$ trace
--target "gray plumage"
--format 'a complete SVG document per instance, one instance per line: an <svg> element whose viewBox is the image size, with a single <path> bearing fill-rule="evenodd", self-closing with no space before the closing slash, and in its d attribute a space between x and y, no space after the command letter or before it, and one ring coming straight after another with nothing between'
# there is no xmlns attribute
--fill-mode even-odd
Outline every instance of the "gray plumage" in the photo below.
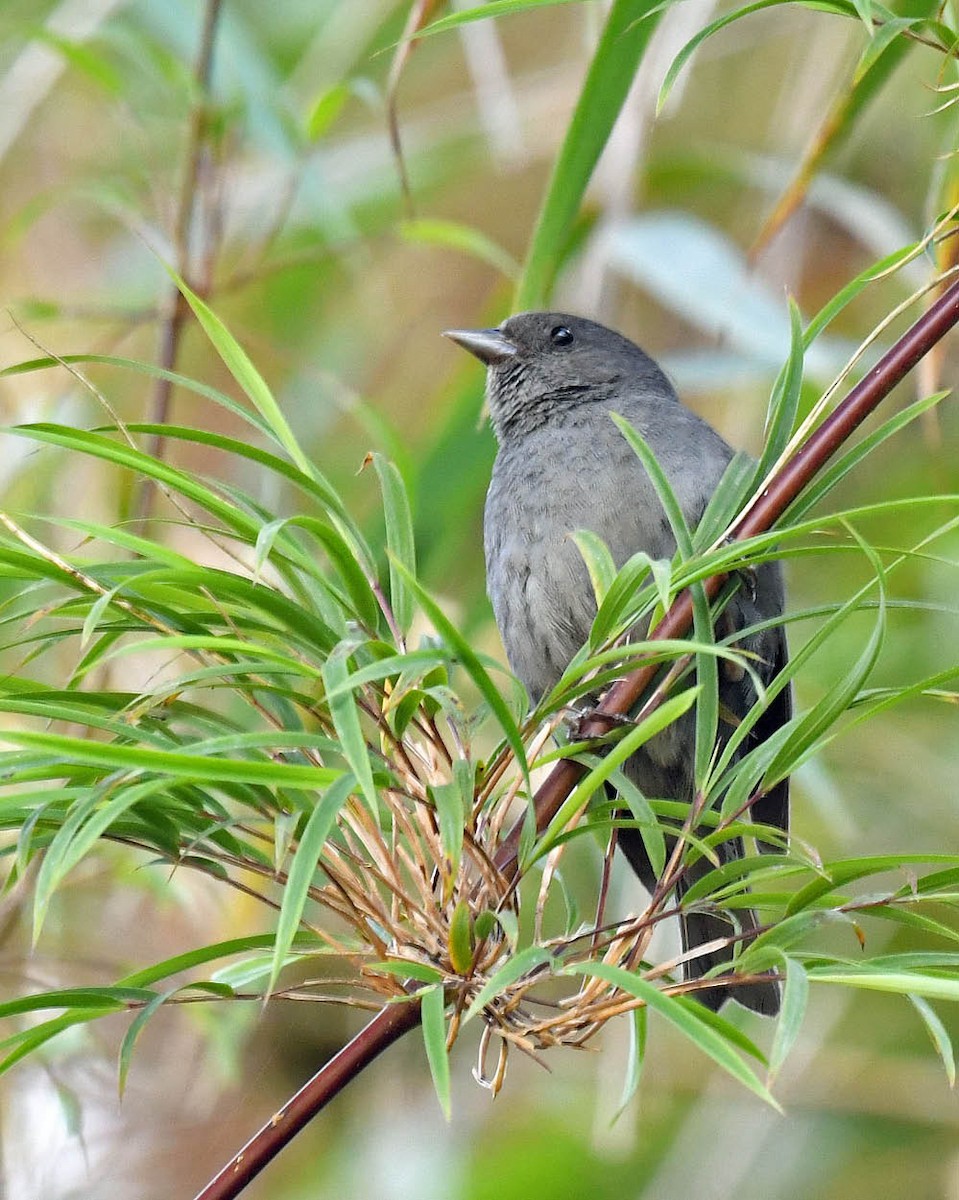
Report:
<svg viewBox="0 0 959 1200"><path fill-rule="evenodd" d="M619 412L647 441L675 491L688 525L695 528L733 453L716 431L681 404L662 370L632 341L592 321L562 313L524 313L509 318L497 330L450 330L448 335L487 364L487 399L498 448L485 508L485 548L488 591L510 665L536 702L552 686L588 636L596 607L586 566L569 533L581 529L592 530L606 543L618 567L639 549L656 558L671 558L676 549L672 532L650 478L608 414ZM690 713L657 736L630 760L627 773L647 797L692 800L693 792L694 713ZM730 633L782 612L783 600L779 567L766 563L756 570L751 588L740 587L721 618ZM705 907L682 914L683 947L688 951L735 932L728 918ZM760 1012L775 1013L779 1006L779 987L771 980L746 986L698 991L696 995L714 1009L731 995ZM786 663L786 645L781 627L744 638L739 645L758 656L757 671L768 681ZM757 699L747 673L720 669L720 709L741 717ZM622 829L619 844L644 885L651 890L657 882L638 832ZM754 805L755 819L787 829L788 785L784 783ZM784 689L757 722L750 745L765 739L789 717L789 691ZM687 978L696 978L732 956L726 948L697 956L686 963ZM727 860L743 853L741 844L730 840L718 849ZM687 875L683 890L711 866L702 858ZM755 927L754 914L744 909L736 915L743 930Z"/></svg>

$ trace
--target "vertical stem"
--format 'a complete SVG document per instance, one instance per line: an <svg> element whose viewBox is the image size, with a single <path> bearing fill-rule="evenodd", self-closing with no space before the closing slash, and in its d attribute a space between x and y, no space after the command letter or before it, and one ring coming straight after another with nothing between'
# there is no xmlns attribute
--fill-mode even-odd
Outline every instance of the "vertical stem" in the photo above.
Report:
<svg viewBox="0 0 959 1200"><path fill-rule="evenodd" d="M191 283L191 250L207 127L207 99L211 78L215 37L223 0L207 0L194 74L197 97L192 109L186 148L184 168L173 228L173 243L175 267L180 277ZM161 326L157 358L159 366L167 372L175 369L184 325L189 309L179 288L173 287L168 296L166 316ZM155 383L147 418L150 423L162 425L168 420L172 397L172 382L161 377ZM141 485L137 516L142 520L149 517L155 489L149 480ZM145 451L153 457L162 457L164 439L159 431L150 437Z"/></svg>

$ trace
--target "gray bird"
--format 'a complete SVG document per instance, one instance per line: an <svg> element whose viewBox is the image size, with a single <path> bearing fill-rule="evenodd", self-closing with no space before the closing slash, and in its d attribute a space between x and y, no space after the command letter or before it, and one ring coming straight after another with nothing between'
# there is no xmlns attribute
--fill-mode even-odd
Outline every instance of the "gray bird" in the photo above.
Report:
<svg viewBox="0 0 959 1200"><path fill-rule="evenodd" d="M640 549L655 559L672 558L677 545L650 477L608 414L618 412L646 439L676 494L689 527L695 529L733 453L715 430L681 404L662 370L633 341L595 322L563 313L521 313L492 330L448 330L446 334L487 366L487 402L499 448L485 505L485 550L488 591L509 662L535 704L556 682L589 635L596 608L588 572L570 533L590 529L606 543L618 567ZM694 714L690 712L646 744L627 764L627 774L647 797L692 801L694 789ZM732 598L721 616L723 636L782 613L783 581L777 564L761 564ZM697 990L694 995L715 1010L730 996L760 1013L775 1014L780 1002L778 983L767 979L746 985ZM732 918L706 906L681 914L684 952L738 932ZM784 630L778 626L738 640L739 648L754 654L757 673L767 683L786 663ZM757 700L748 672L720 667L719 700L727 731ZM766 739L791 717L788 687L771 700L740 752ZM658 882L637 829L620 829L619 844L645 888L653 890ZM752 815L761 822L788 830L788 780L755 802ZM688 959L685 977L695 979L732 957L728 946ZM679 886L680 894L712 866L700 857ZM729 840L717 849L724 861L743 856L742 842ZM757 927L753 912L743 909L735 915L742 933Z"/></svg>

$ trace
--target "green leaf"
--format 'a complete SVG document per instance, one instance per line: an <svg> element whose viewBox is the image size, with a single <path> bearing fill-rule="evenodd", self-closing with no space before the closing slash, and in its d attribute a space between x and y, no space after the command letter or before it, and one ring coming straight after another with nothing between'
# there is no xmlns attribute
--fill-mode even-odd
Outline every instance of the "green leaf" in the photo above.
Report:
<svg viewBox="0 0 959 1200"><path fill-rule="evenodd" d="M474 998L463 1018L464 1023L476 1017L490 1001L521 978L546 963L552 962L553 956L549 951L542 947L534 945L508 957L501 967L489 978Z"/></svg>
<svg viewBox="0 0 959 1200"><path fill-rule="evenodd" d="M233 994L233 989L225 985L200 982L171 989L155 996L138 1012L129 1026L121 1044L118 1056L118 1090L121 1100L124 1093L133 1051L139 1037L146 1025L164 1003L179 993L188 990L197 990L221 997L227 997Z"/></svg>
<svg viewBox="0 0 959 1200"><path fill-rule="evenodd" d="M431 790L435 803L442 850L448 862L450 878L455 878L459 869L467 808L472 799L472 774L469 764L462 760L456 760L464 763L468 770L468 774L451 782L434 785ZM469 785L468 793L464 788Z"/></svg>
<svg viewBox="0 0 959 1200"><path fill-rule="evenodd" d="M84 801L74 805L44 854L34 889L33 916L33 944L38 940L52 895L68 873L74 869L104 834L128 809L167 787L168 783L163 779L152 779L137 786L119 789L111 799L107 790L93 789Z"/></svg>
<svg viewBox="0 0 959 1200"><path fill-rule="evenodd" d="M808 976L802 963L794 958L785 959L786 968L781 1011L777 1023L769 1060L768 1080L771 1084L781 1068L797 1038L804 1018L808 1002L809 986Z"/></svg>
<svg viewBox="0 0 959 1200"><path fill-rule="evenodd" d="M445 996L442 986L435 986L421 993L422 1028L425 1046L436 1095L447 1121L451 1120L451 1100L450 1073L445 1016Z"/></svg>
<svg viewBox="0 0 959 1200"><path fill-rule="evenodd" d="M487 0L483 4L448 15L438 19L416 33L417 39L449 31L475 21L513 14L544 7L557 7L561 5L580 2L585 0Z"/></svg>
<svg viewBox="0 0 959 1200"><path fill-rule="evenodd" d="M446 220L421 218L403 222L399 228L400 235L408 242L440 246L460 251L496 269L514 283L520 278L520 264L497 243L474 227L457 222Z"/></svg>
<svg viewBox="0 0 959 1200"><path fill-rule="evenodd" d="M317 802L309 818L293 858L283 892L274 944L273 961L267 988L267 997L273 992L281 969L285 963L307 901L309 890L313 884L319 859L339 812L348 799L356 783L354 776L348 773L342 775L331 784Z"/></svg>
<svg viewBox="0 0 959 1200"><path fill-rule="evenodd" d="M691 1003L683 1004L638 975L607 963L574 963L563 969L564 974L596 977L643 1001L648 1008L664 1017L695 1045L734 1078L778 1111L780 1106L759 1078L743 1061L725 1038L703 1019L697 1010L702 1006Z"/></svg>
<svg viewBox="0 0 959 1200"><path fill-rule="evenodd" d="M668 478L645 439L618 413L610 413L612 419L640 461L654 487L671 527L681 562L694 556L692 536L677 496ZM715 752L719 715L718 686L718 667L714 655L696 653L696 676L699 689L696 711L695 775L697 789L702 789ZM693 609L693 627L696 640L706 645L714 641L712 622L704 589L700 583L689 586Z"/></svg>
<svg viewBox="0 0 959 1200"><path fill-rule="evenodd" d="M941 863L955 866L959 860L956 855L942 854L900 854L896 855L878 855L830 861L823 864L820 874L804 887L795 893L787 909L787 914L799 913L833 891L859 879L888 872L897 873L902 879L902 873L910 864Z"/></svg>
<svg viewBox="0 0 959 1200"><path fill-rule="evenodd" d="M756 486L763 480L786 448L795 425L803 382L804 345L801 315L795 303L790 298L791 342L788 358L774 385L766 420L765 447L755 472Z"/></svg>
<svg viewBox="0 0 959 1200"><path fill-rule="evenodd" d="M354 691L349 686L350 676L348 660L356 648L354 644L346 642L337 646L328 658L322 669L323 680L328 692L335 694L335 698L328 701L330 711L339 740L341 752L354 775L371 811L376 813L378 800L371 759L371 749L364 736Z"/></svg>
<svg viewBox="0 0 959 1200"><path fill-rule="evenodd" d="M329 785L340 773L335 769L274 761L268 762L203 756L206 752L203 742L194 743L181 752L160 751L136 745L102 744L79 738L16 729L4 731L4 739L15 744L41 749L66 762L84 764L109 770L124 769L162 773L173 777L218 784L231 782L260 784L297 789L312 789Z"/></svg>
<svg viewBox="0 0 959 1200"><path fill-rule="evenodd" d="M661 113L671 91L684 67L701 44L720 30L734 22L754 13L790 2L790 0L757 0L722 16L698 31L682 48L672 61L663 80L658 96L656 109L657 115Z"/></svg>
<svg viewBox="0 0 959 1200"><path fill-rule="evenodd" d="M323 137L340 114L351 94L351 90L347 82L340 82L324 90L314 102L306 121L306 134L309 141L315 143Z"/></svg>
<svg viewBox="0 0 959 1200"><path fill-rule="evenodd" d="M114 986L59 989L23 996L10 1001L0 1002L0 1019L51 1009L85 1010L90 1009L101 1009L107 1011L115 1011L148 1003L154 998L155 992L145 988L118 985ZM5 1045L11 1039L6 1039L1 1045Z"/></svg>
<svg viewBox="0 0 959 1200"><path fill-rule="evenodd" d="M789 508L783 518L784 523L794 524L810 511L847 475L853 470L875 449L949 395L949 391L942 391L919 399L893 415L877 428L838 455L802 492Z"/></svg>
<svg viewBox="0 0 959 1200"><path fill-rule="evenodd" d="M609 549L603 540L592 531L582 529L573 532L570 536L579 551L588 572L597 607L601 606L616 577L616 567Z"/></svg>
<svg viewBox="0 0 959 1200"><path fill-rule="evenodd" d="M342 582L351 603L353 615L371 630L377 630L380 619L380 609L373 591L358 548L353 547L340 531L324 521L308 516L279 518L264 525L257 534L255 568L258 574L269 557L275 542L282 531L289 528L302 528L317 539Z"/></svg>
<svg viewBox="0 0 959 1200"><path fill-rule="evenodd" d="M450 921L448 937L448 950L452 967L461 975L467 975L472 964L473 952L471 930L471 917L469 903L464 899L460 899L456 905Z"/></svg>
<svg viewBox="0 0 959 1200"><path fill-rule="evenodd" d="M608 641L624 628L625 623L633 623L642 607L651 608L654 596L665 611L669 606L672 583L672 565L664 560L653 560L644 552L638 552L629 558L608 586L593 623L590 636L590 647L595 648ZM653 587L649 596L639 587L647 575L651 576Z"/></svg>
<svg viewBox="0 0 959 1200"><path fill-rule="evenodd" d="M809 977L812 982L834 984L884 992L957 1002L959 998L959 978L947 978L910 972L874 971L866 968L839 970L828 967L814 967L809 970Z"/></svg>
<svg viewBox="0 0 959 1200"><path fill-rule="evenodd" d="M541 309L547 306L553 282L574 229L579 209L592 173L626 99L642 57L660 17L660 6L652 0L614 0L607 18L547 188L526 259L523 276L515 297L514 311ZM492 5L484 5L485 15L492 15Z"/></svg>
<svg viewBox="0 0 959 1200"><path fill-rule="evenodd" d="M445 615L439 606L401 562L397 561L395 565L427 617L448 646L453 655L461 664L489 706L529 785L529 769L521 733L508 707L468 641Z"/></svg>
<svg viewBox="0 0 959 1200"><path fill-rule="evenodd" d="M634 1008L628 1015L629 1023L629 1044L622 1092L617 1110L613 1117L614 1121L618 1119L638 1091L645 1059L648 1030L648 1006Z"/></svg>
<svg viewBox="0 0 959 1200"><path fill-rule="evenodd" d="M428 984L437 983L443 979L442 972L435 968L422 963L406 960L376 962L370 965L370 970L395 976L404 979L409 979Z"/></svg>
<svg viewBox="0 0 959 1200"><path fill-rule="evenodd" d="M698 689L692 688L663 702L653 713L633 726L599 761L577 785L563 803L533 848L528 859L523 859L523 871L527 870L532 862L548 853L558 841L565 828L578 812L585 806L589 799L636 750L686 712L696 700Z"/></svg>
<svg viewBox="0 0 959 1200"><path fill-rule="evenodd" d="M885 598L885 572L877 554L854 532L857 541L873 567L879 590L879 600L876 621L866 644L857 661L827 692L822 698L800 717L792 731L792 735L769 766L764 782L770 788L775 781L791 773L814 751L821 736L834 728L837 718L846 710L873 669L883 645L886 627Z"/></svg>
<svg viewBox="0 0 959 1200"><path fill-rule="evenodd" d="M413 602L411 593L404 581L406 576L416 577L415 550L412 517L406 488L396 466L378 453L373 453L372 458L381 485L386 525L387 546L390 559L390 599L392 611L400 632L404 634L408 631L413 615Z"/></svg>
<svg viewBox="0 0 959 1200"><path fill-rule="evenodd" d="M911 993L908 998L920 1016L941 1059L951 1088L955 1088L956 1078L955 1058L951 1039L945 1026L933 1008L924 999Z"/></svg>
<svg viewBox="0 0 959 1200"><path fill-rule="evenodd" d="M297 467L306 475L316 475L316 469L301 449L270 389L246 353L212 309L174 272L170 271L171 276L190 307L207 336L233 377L246 394Z"/></svg>

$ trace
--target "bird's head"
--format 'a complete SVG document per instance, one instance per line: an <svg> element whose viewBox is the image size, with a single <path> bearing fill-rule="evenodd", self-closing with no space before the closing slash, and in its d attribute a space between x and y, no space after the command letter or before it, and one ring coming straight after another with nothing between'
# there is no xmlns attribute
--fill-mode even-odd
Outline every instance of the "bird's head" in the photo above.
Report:
<svg viewBox="0 0 959 1200"><path fill-rule="evenodd" d="M500 442L544 424L563 419L563 415L586 406L609 402L619 388L626 384L631 391L648 390L670 396L673 390L660 369L639 347L618 332L585 318L558 312L530 312L513 315L496 328L474 330L454 329L443 334L479 358L487 367L487 400L494 429Z"/></svg>

